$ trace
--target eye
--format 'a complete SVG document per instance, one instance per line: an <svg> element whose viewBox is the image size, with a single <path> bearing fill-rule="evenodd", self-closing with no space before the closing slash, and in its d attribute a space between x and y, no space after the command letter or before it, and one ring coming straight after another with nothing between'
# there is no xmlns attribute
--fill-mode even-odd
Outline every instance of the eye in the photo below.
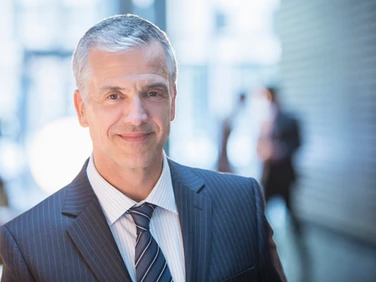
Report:
<svg viewBox="0 0 376 282"><path fill-rule="evenodd" d="M120 98L119 94L111 94L107 97L110 98L108 99L115 100Z"/></svg>
<svg viewBox="0 0 376 282"><path fill-rule="evenodd" d="M155 91L150 91L152 92L148 92L148 96L152 97L156 97L159 96L159 93Z"/></svg>

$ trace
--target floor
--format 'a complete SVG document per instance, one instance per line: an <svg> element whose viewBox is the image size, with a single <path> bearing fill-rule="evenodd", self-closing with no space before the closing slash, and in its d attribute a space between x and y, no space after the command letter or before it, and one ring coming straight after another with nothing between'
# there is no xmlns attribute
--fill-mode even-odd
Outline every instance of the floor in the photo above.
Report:
<svg viewBox="0 0 376 282"><path fill-rule="evenodd" d="M304 224L304 235L300 243L294 234L290 219L284 207L278 203L274 203L267 211L267 215L275 233L274 237L285 273L289 282L376 282L376 246L336 233L333 231L316 225L310 224Z"/></svg>

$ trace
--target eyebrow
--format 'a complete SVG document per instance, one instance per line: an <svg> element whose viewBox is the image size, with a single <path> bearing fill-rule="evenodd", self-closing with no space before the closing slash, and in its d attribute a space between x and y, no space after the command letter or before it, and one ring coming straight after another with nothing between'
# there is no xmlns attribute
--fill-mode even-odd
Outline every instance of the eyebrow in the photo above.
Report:
<svg viewBox="0 0 376 282"><path fill-rule="evenodd" d="M129 88L125 88L117 86L105 85L101 87L100 88L100 93L102 93L110 91L118 91L125 92L129 91ZM144 91L151 88L162 88L167 91L168 89L168 85L165 83L158 82L154 83L148 84L142 87L141 91Z"/></svg>
<svg viewBox="0 0 376 282"><path fill-rule="evenodd" d="M103 85L105 86L100 87L100 93L106 92L109 91L127 91L128 89L116 86L107 85Z"/></svg>
<svg viewBox="0 0 376 282"><path fill-rule="evenodd" d="M164 90L168 90L168 85L164 83L157 82L155 83L148 84L143 87L142 88L143 92L145 89L156 88L163 88Z"/></svg>

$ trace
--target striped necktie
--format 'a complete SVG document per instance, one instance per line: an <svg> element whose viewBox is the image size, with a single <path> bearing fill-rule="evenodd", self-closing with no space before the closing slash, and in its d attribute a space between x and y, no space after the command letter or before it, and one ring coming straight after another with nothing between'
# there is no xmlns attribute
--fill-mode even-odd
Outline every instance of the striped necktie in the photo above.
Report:
<svg viewBox="0 0 376 282"><path fill-rule="evenodd" d="M140 206L130 208L129 211L136 225L137 231L137 235L135 251L135 258L136 278L137 282L162 282L173 281L166 261L161 249L149 231L149 226L151 217L156 206L149 203L145 203Z"/></svg>

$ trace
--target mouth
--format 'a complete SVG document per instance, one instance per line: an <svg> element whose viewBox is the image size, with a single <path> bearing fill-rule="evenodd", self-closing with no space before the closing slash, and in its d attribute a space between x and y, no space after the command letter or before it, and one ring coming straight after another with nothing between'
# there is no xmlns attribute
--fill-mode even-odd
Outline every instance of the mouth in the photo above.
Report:
<svg viewBox="0 0 376 282"><path fill-rule="evenodd" d="M128 132L130 133L119 134L118 136L123 140L127 142L134 143L142 143L147 141L151 135L153 133L139 132Z"/></svg>

